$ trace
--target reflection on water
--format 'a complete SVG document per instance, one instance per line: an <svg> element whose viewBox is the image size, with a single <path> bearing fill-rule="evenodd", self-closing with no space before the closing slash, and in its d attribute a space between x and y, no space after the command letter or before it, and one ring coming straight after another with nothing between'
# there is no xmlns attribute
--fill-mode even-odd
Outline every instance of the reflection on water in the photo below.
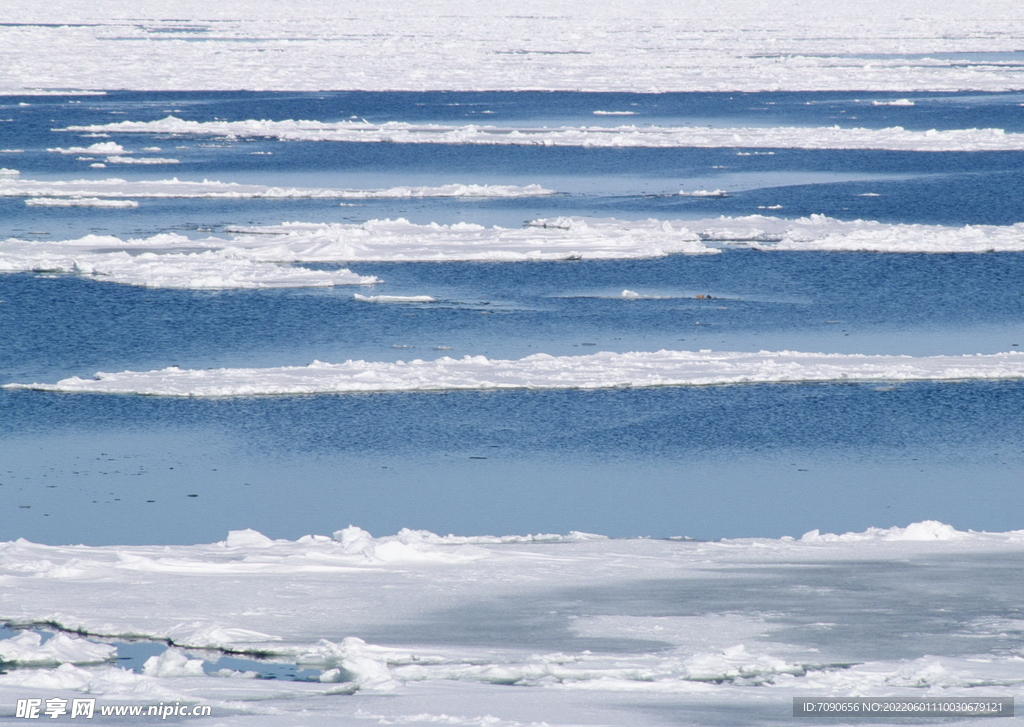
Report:
<svg viewBox="0 0 1024 727"><path fill-rule="evenodd" d="M465 534L588 531L617 536L688 536L702 538L797 535L814 528L842 532L936 518L964 529L1013 530L1021 501L1020 472L1024 388L1018 382L920 383L898 385L759 385L628 390L344 395L206 400L4 392L0 396L5 418L23 436L0 439L0 510L9 514L0 525L0 541L22 536L42 542L128 543L221 541L229 529L256 528L275 538L328 533L352 523L382 535L407 527Z"/></svg>

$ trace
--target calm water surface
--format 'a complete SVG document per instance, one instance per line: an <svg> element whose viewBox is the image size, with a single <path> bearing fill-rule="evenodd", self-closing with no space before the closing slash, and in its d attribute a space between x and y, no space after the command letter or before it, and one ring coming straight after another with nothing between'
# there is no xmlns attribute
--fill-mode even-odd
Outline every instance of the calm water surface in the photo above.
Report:
<svg viewBox="0 0 1024 727"><path fill-rule="evenodd" d="M189 543L221 539L229 528L254 527L274 537L295 537L357 524L381 536L405 526L465 534L584 530L619 536L776 536L818 529L840 531L933 518L967 529L1021 529L1021 383L919 383L895 386L819 384L597 391L398 394L191 400L0 391L0 537L55 543ZM740 157L735 149L610 149L301 143L111 135L129 149L156 145L183 163L171 167L90 169L87 163L45 149L97 142L58 129L71 124L162 118L169 113L194 120L255 118L559 125L665 124L902 126L909 129L995 127L1024 132L1019 95L915 96L913 107L872 106L877 94L120 94L81 99L25 98L0 105L0 147L0 163L29 179L187 179L353 188L455 183L542 184L560 196L509 200L367 200L346 208L331 200L141 200L137 210L28 208L20 198L0 198L0 235L46 240L96 233L130 237L175 231L195 237L221 233L226 225L342 221L403 216L415 222L473 222L514 226L535 217L566 214L631 219L757 214L804 215L936 224L1010 224L1024 220L1021 153L933 153L779 150ZM48 381L105 370L295 365L352 358L387 360L484 354L493 357L660 349L791 350L924 355L1006 351L1024 344L1024 254L892 255L853 253L766 253L728 249L722 255L634 261L497 264L357 264L351 269L386 280L374 293L434 296L433 305L372 305L352 300L353 288L214 292L141 289L72 277L22 274L0 276L0 382ZM733 197L706 199L665 196L697 188L728 188ZM616 298L625 288L667 299L626 301ZM594 116L593 110L633 110L634 116Z"/></svg>

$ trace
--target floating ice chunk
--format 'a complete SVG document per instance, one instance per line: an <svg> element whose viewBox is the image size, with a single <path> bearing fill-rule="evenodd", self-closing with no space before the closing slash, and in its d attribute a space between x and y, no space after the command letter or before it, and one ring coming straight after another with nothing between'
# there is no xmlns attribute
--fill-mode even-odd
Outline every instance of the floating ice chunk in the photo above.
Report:
<svg viewBox="0 0 1024 727"><path fill-rule="evenodd" d="M546 189L537 184L523 186L505 185L449 184L436 187L398 187L376 190L344 190L339 192L339 197L356 199L373 198L408 198L431 197L457 197L476 198L542 196L556 194L554 190Z"/></svg>
<svg viewBox="0 0 1024 727"><path fill-rule="evenodd" d="M16 169L8 168L0 168L0 176L20 176L20 171Z"/></svg>
<svg viewBox="0 0 1024 727"><path fill-rule="evenodd" d="M107 199L88 197L57 198L39 197L34 197L24 200L27 206L77 207L129 208L138 208L139 202L132 200Z"/></svg>
<svg viewBox="0 0 1024 727"><path fill-rule="evenodd" d="M113 660L116 656L117 651L116 647L58 633L44 643L40 634L32 631L24 631L13 637L0 642L0 662L16 663L20 666L55 666L66 663L81 665L86 664L97 664Z"/></svg>
<svg viewBox="0 0 1024 727"><path fill-rule="evenodd" d="M46 151L63 154L118 154L131 153L119 144L115 142L98 142L87 147L53 148L48 148Z"/></svg>
<svg viewBox="0 0 1024 727"><path fill-rule="evenodd" d="M639 293L628 289L624 289L621 294L621 297L625 299L638 299L642 297Z"/></svg>
<svg viewBox="0 0 1024 727"><path fill-rule="evenodd" d="M611 147L653 147L851 149L881 149L911 151L953 151L1024 150L1024 133L1007 133L1001 129L963 129L911 131L898 126L880 129L827 127L746 127L724 128L686 126L550 127L510 127L506 126L417 124L402 122L371 123L364 121L323 122L303 120L188 121L172 116L163 119L143 122L127 121L85 126L71 126L64 130L211 136L238 138L270 138L285 141L383 142L404 143ZM747 157L752 152L736 152Z"/></svg>
<svg viewBox="0 0 1024 727"><path fill-rule="evenodd" d="M148 165L156 165L177 164L181 163L179 159L169 158L145 157L133 157L115 155L108 156L103 160L108 164L125 164Z"/></svg>
<svg viewBox="0 0 1024 727"><path fill-rule="evenodd" d="M482 226L470 223L418 225L401 218L394 220L371 220L362 224L316 224L293 222L275 226L228 228L234 234L233 245L250 250L252 255L273 254L280 261L285 250L302 251L302 260L346 261L365 260L420 261L462 260L503 262L578 259L618 259L659 257L671 254L718 254L718 250L703 245L695 234L682 225L678 228L661 220L621 221L561 217L531 222L521 229Z"/></svg>
<svg viewBox="0 0 1024 727"><path fill-rule="evenodd" d="M384 295L366 296L359 294L353 294L353 300L361 302L388 303L414 303L435 302L435 298L426 295L414 296L402 296Z"/></svg>
<svg viewBox="0 0 1024 727"><path fill-rule="evenodd" d="M638 112L632 111L618 111L598 110L592 111L593 115L608 115L612 116L625 115L634 115Z"/></svg>
<svg viewBox="0 0 1024 727"><path fill-rule="evenodd" d="M917 357L893 355L837 354L763 351L756 353L664 350L655 352L599 353L581 356L554 356L538 353L518 360L489 359L483 356L444 357L431 361L372 362L352 360L337 364L319 362L293 367L185 370L174 367L146 372L97 373L93 379L69 378L53 384L5 384L3 388L47 391L186 396L237 396L389 391L598 388L835 381L991 380L1024 378L1024 351L979 355Z"/></svg>
<svg viewBox="0 0 1024 727"><path fill-rule="evenodd" d="M1024 223L1003 226L989 225L967 225L962 227L916 224L891 224L865 220L844 221L816 214L794 220L758 215L686 221L688 228L706 241L720 241L747 246L762 250L819 250L912 253L1024 251Z"/></svg>
<svg viewBox="0 0 1024 727"><path fill-rule="evenodd" d="M194 677L202 677L206 675L203 669L203 659L190 659L178 649L171 647L158 656L152 656L144 662L142 673L147 676L161 678Z"/></svg>
<svg viewBox="0 0 1024 727"><path fill-rule="evenodd" d="M347 269L323 271L277 263L283 253L285 260L297 255L278 249L275 254L248 254L243 250L226 247L228 241L218 240L216 247L205 241L196 242L179 235L158 235L148 239L123 241L113 237L91 235L76 240L53 242L7 240L0 243L0 272L56 271L87 276L99 280L146 287L209 289L298 287L320 287L342 285L365 285L380 282L375 276L360 276ZM197 248L196 252L169 252L191 247ZM252 259L257 257L272 258L268 260Z"/></svg>
<svg viewBox="0 0 1024 727"><path fill-rule="evenodd" d="M915 102L905 98L901 99L887 101L885 100L873 100L871 105L878 106L914 106Z"/></svg>
<svg viewBox="0 0 1024 727"><path fill-rule="evenodd" d="M690 192L680 191L677 196L692 197L726 197L731 196L724 190L717 189L713 190L697 190Z"/></svg>
<svg viewBox="0 0 1024 727"><path fill-rule="evenodd" d="M242 645L259 644L270 642L281 641L280 637L248 629L199 623L177 624L164 635L179 646L184 647L202 649L217 649Z"/></svg>

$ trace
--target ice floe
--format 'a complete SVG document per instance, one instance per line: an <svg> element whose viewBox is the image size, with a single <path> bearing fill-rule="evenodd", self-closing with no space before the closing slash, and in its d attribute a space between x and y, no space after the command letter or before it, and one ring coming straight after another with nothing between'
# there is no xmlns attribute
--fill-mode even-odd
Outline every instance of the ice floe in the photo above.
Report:
<svg viewBox="0 0 1024 727"><path fill-rule="evenodd" d="M479 198L541 196L555 194L554 190L546 189L537 184L523 186L507 185L448 184L435 187L410 187L406 186L374 190L343 190L339 192L339 197L356 199L379 198L459 197L464 198Z"/></svg>
<svg viewBox="0 0 1024 727"><path fill-rule="evenodd" d="M190 135L232 138L268 138L284 141L378 142L403 143L673 148L678 147L737 148L868 149L915 151L987 151L1024 149L1024 133L1007 133L999 128L913 131L898 126L880 129L828 127L717 127L687 126L549 127L509 127L505 126L416 124L404 122L373 123L362 121L323 122L310 120L191 121L170 116L154 121L126 121L67 127L71 131Z"/></svg>
<svg viewBox="0 0 1024 727"><path fill-rule="evenodd" d="M138 202L133 200L97 198L93 197L69 197L65 198L43 197L32 197L25 200L27 206L74 207L133 208L138 208Z"/></svg>
<svg viewBox="0 0 1024 727"><path fill-rule="evenodd" d="M1024 223L1006 226L979 225L959 227L912 224L892 224L861 220L841 221L818 214L793 220L756 215L684 221L553 218L535 220L518 229L485 226L464 222L452 224L415 224L405 220L370 220L361 224L285 222L279 225L227 228L229 237L190 238L179 234L163 234L137 240L95 235L65 241L29 241L12 238L0 242L0 272L63 272L90 276L100 280L153 287L189 287L204 288L328 286L379 282L373 276L357 276L345 270L321 271L286 265L292 263L463 261L515 262L522 261L653 258L673 254L717 254L728 246L783 251L865 251L895 253L976 253L1024 250ZM27 199L34 204L79 204L126 207L131 200L70 196ZM109 193L124 193L115 183Z"/></svg>
<svg viewBox="0 0 1024 727"><path fill-rule="evenodd" d="M118 178L46 181L26 179L4 179L0 176L0 196L29 197L112 197L168 198L261 199L321 198L328 199L408 197L464 197L468 198L542 196L557 193L535 184L522 186L504 185L452 184L438 187L401 187L379 190L280 187L224 182L214 180L190 181L177 179L130 181ZM18 172L9 169L10 176L17 176ZM170 163L178 160L161 160Z"/></svg>
<svg viewBox="0 0 1024 727"><path fill-rule="evenodd" d="M365 296L360 294L354 294L353 299L358 302L387 303L420 303L435 302L435 298L426 295L412 296L382 295Z"/></svg>
<svg viewBox="0 0 1024 727"><path fill-rule="evenodd" d="M372 220L362 224L323 224L289 223L271 227L234 228L231 239L209 238L194 240L178 234L164 234L142 239L122 240L116 237L91 235L75 240L46 242L11 239L0 241L0 272L55 271L82 274L109 281L154 287L207 287L312 286L374 283L377 278L355 275L347 271L320 271L282 266L277 263L377 261L429 261L474 260L501 261L644 258L676 254L712 254L720 252L699 242L695 234L661 221L626 222L559 218L519 229L481 226L469 223L416 225L405 220Z"/></svg>
<svg viewBox="0 0 1024 727"><path fill-rule="evenodd" d="M259 369L253 368L188 370L175 367L145 372L96 373L93 379L74 377L54 383L6 383L3 388L48 391L206 397L364 392L457 390L599 388L842 381L987 380L1024 378L1024 352L926 357L760 351L756 353L664 350L655 352L599 353L581 356L554 356L538 353L519 360L489 359L483 356L388 362L352 360L337 364L316 361L308 365Z"/></svg>
<svg viewBox="0 0 1024 727"><path fill-rule="evenodd" d="M503 261L648 258L674 254L715 254L719 251L704 245L683 224L655 220L631 221L558 218L536 221L518 229L484 226L466 222L443 225L435 223L419 225L400 218L396 220L371 220L362 224L323 224L295 222L272 226L228 228L235 235L231 246L249 249L252 255L278 257L289 251L302 250L302 260L343 261L368 260L411 261L469 260Z"/></svg>
<svg viewBox="0 0 1024 727"><path fill-rule="evenodd" d="M211 289L283 287L318 287L342 285L364 285L379 282L376 277L358 275L346 269L323 271L250 259L226 249L215 249L190 243L188 239L178 235L159 235L144 241L123 241L117 238L94 236L56 243L9 240L0 242L0 272L55 272L81 275L98 280L145 287Z"/></svg>
<svg viewBox="0 0 1024 727"><path fill-rule="evenodd" d="M121 145L115 142L98 142L86 147L77 146L66 148L58 147L46 149L49 152L63 154L120 154L131 153Z"/></svg>
<svg viewBox="0 0 1024 727"><path fill-rule="evenodd" d="M795 219L755 215L742 217L722 217L715 219L688 221L684 224L704 241L716 241L768 250L864 251L898 253L929 253L952 252L975 253L1024 250L1024 223L1003 226L987 225L968 225L960 227L918 224L894 224L863 220L842 221L823 215L812 215Z"/></svg>
<svg viewBox="0 0 1024 727"><path fill-rule="evenodd" d="M147 165L156 165L181 164L180 160L172 158L146 157L133 157L120 155L106 156L104 162L107 164L124 164Z"/></svg>
<svg viewBox="0 0 1024 727"><path fill-rule="evenodd" d="M697 190L689 192L681 191L677 195L687 197L726 197L731 196L724 190L717 189L713 190Z"/></svg>

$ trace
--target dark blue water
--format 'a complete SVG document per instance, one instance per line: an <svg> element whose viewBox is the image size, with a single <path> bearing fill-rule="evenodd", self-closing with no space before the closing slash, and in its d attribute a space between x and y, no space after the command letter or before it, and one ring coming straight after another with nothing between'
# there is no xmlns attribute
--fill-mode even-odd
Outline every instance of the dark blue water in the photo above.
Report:
<svg viewBox="0 0 1024 727"><path fill-rule="evenodd" d="M932 517L962 528L1001 530L1021 528L1021 382L878 385L773 385L635 390L360 395L196 400L0 391L0 540L23 537L48 543L189 543L222 539L228 529L254 527L274 537L295 537L357 524L379 535L410 527L465 534L584 530L612 535L767 536L894 525ZM1024 131L1019 95L916 95L913 107L872 106L881 94L113 94L101 97L16 99L0 107L1 148L0 165L20 169L24 178L211 179L269 184L357 188L451 183L540 184L564 193L550 198L506 200L366 200L347 208L329 200L144 200L133 210L38 208L0 197L0 236L58 240L95 231L124 237L172 231L199 237L238 224L349 221L402 216L421 223L465 221L516 226L533 217L568 214L635 219L755 214L808 214L934 224L1009 224L1023 220L1020 153L930 153L775 150L776 154L738 156L735 149L601 149L216 141L113 135L125 147L159 146L183 164L166 167L111 166L103 170L44 149L97 142L54 128L115 120L291 118L530 124L900 125L911 129L993 127ZM104 370L296 365L353 358L388 360L484 354L493 357L669 349L790 350L925 355L1007 351L1024 344L1024 255L726 252L719 255L634 261L491 264L357 264L352 270L385 279L372 293L434 296L432 305L376 305L353 301L353 288L214 292L142 289L67 276L0 275L0 383L54 380ZM706 199L665 196L683 189L729 187L734 196ZM666 300L615 300L626 288ZM636 116L593 116L599 110L636 110Z"/></svg>

